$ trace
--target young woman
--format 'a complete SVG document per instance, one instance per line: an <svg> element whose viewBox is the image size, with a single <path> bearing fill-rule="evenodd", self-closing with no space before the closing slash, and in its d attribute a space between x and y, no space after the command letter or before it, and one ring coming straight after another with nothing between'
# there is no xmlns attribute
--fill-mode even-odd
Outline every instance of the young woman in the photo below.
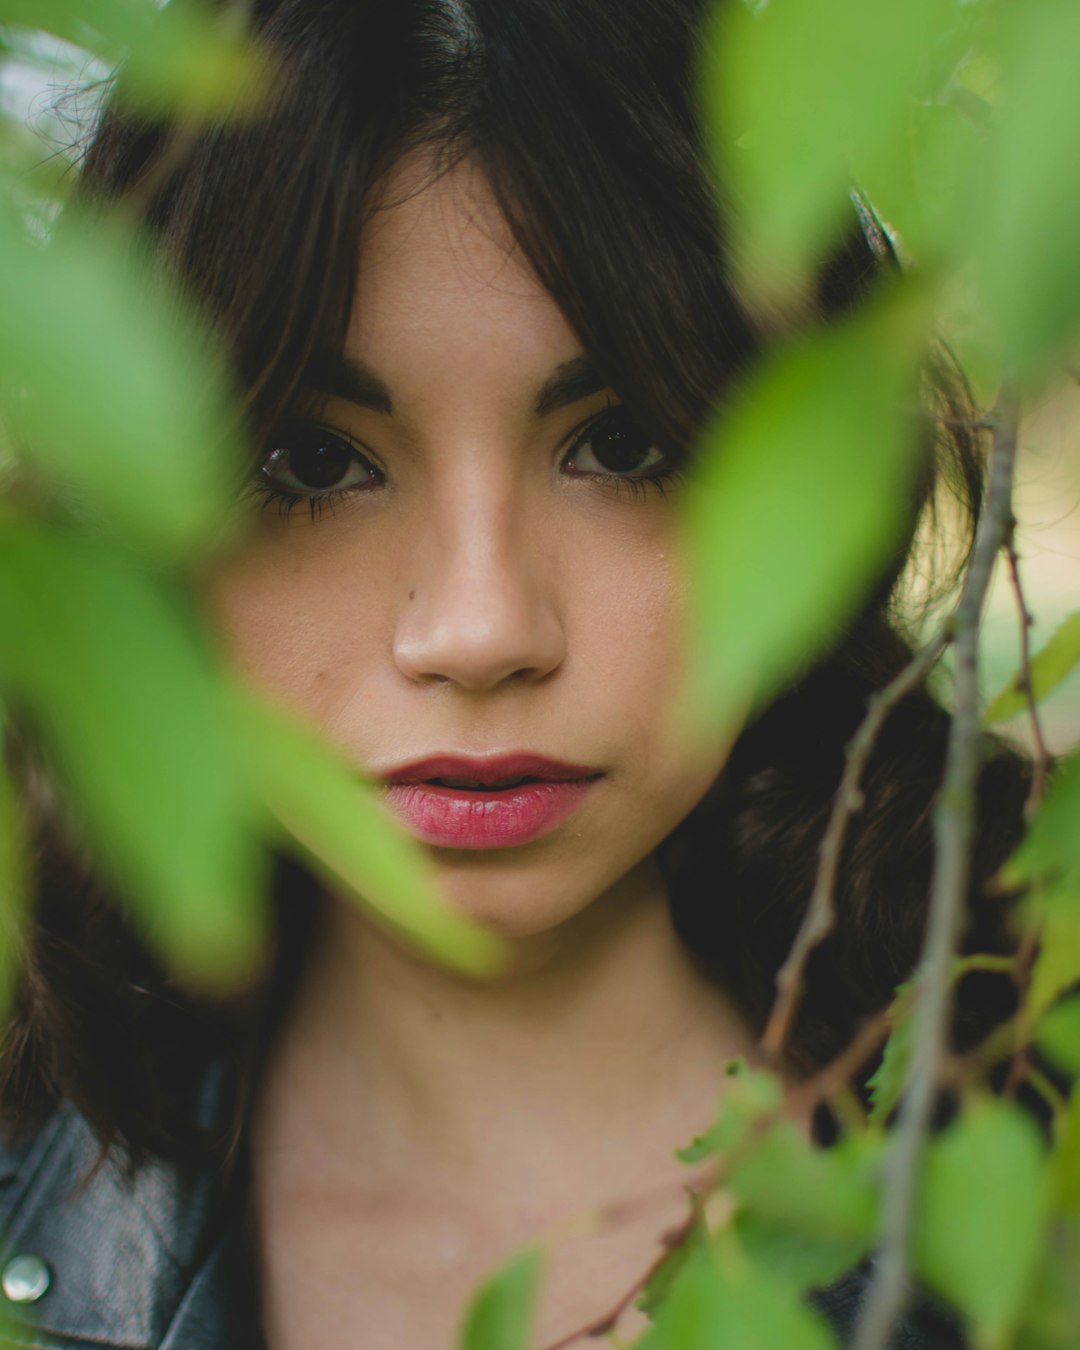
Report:
<svg viewBox="0 0 1080 1350"><path fill-rule="evenodd" d="M724 214L705 170L691 91L702 4L692 0L256 0L253 22L281 64L272 112L256 125L204 131L153 192L147 222L164 258L211 316L243 384L256 459L237 505L249 527L206 579L206 607L236 666L322 727L360 769L385 783L388 806L428 847L450 901L505 936L515 954L510 973L492 984L459 979L394 944L351 905L281 864L275 976L240 1005L210 1008L178 994L52 832L44 841L36 926L4 1055L4 1098L13 1127L3 1175L4 1291L38 1320L35 1344L200 1350L264 1343L272 1349L448 1350L467 1295L485 1272L537 1235L551 1238L536 1344L552 1343L602 1315L656 1255L658 1236L682 1216L689 1173L671 1155L711 1118L727 1061L748 1055L814 878L815 852L848 740L871 693L908 659L889 602L906 557L899 551L841 644L727 748L718 740L676 750L663 739L659 714L679 678L683 581L674 540L674 503L703 417L754 358L757 339L724 264ZM841 887L839 930L813 959L791 1073L824 1061L910 970L920 936L929 863L928 816L942 761L946 716L921 693L899 708L877 750ZM86 161L81 190L99 198L146 192L170 130L107 112ZM820 314L840 313L895 263L875 222L853 216L851 236L820 277ZM1019 827L1024 775L1001 756L988 760L978 885L1003 858ZM978 503L977 449L956 430L936 438L911 521L941 483ZM843 1333L862 1288L858 1274L818 1300ZM963 389L944 364L936 374L939 410L963 414ZM951 1344L945 1324L912 1319L907 1345ZM624 1218L588 1232L574 1217L624 1204ZM985 948L1001 938L974 923L971 941ZM631 1310L618 1329L631 1336L644 1319Z"/></svg>

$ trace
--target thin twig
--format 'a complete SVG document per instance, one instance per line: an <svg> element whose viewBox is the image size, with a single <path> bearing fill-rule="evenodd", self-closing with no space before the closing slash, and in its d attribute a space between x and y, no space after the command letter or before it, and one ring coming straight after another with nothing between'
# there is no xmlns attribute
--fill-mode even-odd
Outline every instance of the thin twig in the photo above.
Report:
<svg viewBox="0 0 1080 1350"><path fill-rule="evenodd" d="M607 1312L549 1346L544 1350L565 1350L579 1341L610 1335L620 1319L674 1250L687 1240L704 1212L706 1202L725 1182L733 1167L743 1159L772 1126L782 1119L808 1115L817 1104L831 1100L847 1087L856 1071L878 1050L889 1033L891 1008L886 1008L867 1020L859 1029L853 1039L838 1055L807 1078L788 1089L779 1107L763 1113L754 1122L749 1133L738 1146L718 1159L705 1179L688 1190L690 1211L683 1221L659 1236L660 1253ZM632 1206L606 1206L598 1216L608 1227L624 1219Z"/></svg>
<svg viewBox="0 0 1080 1350"><path fill-rule="evenodd" d="M924 682L950 641L950 629L944 628L927 647L918 653L885 688L873 695L869 701L867 714L847 747L845 767L819 851L819 863L814 888L803 919L787 957L776 976L777 995L760 1041L762 1052L772 1061L782 1053L803 992L806 963L815 948L829 935L836 921L835 894L839 867L851 817L863 807L861 780L886 720L901 701Z"/></svg>
<svg viewBox="0 0 1080 1350"><path fill-rule="evenodd" d="M1037 809L1044 795L1053 761L1045 741L1032 680L1030 644L1030 631L1034 623L1034 619L1026 603L1019 572L1019 562L1015 544L1016 520L1011 518L1004 546L1008 563L1009 577L1019 614L1021 655L1020 668L1016 683L1017 690L1024 695L1028 710L1035 750L1033 776L1025 808L1025 817L1030 818Z"/></svg>
<svg viewBox="0 0 1080 1350"><path fill-rule="evenodd" d="M701 1214L702 1194L691 1191L690 1213L682 1222L662 1235L660 1241L662 1250L644 1272L619 1299L615 1305L600 1318L547 1346L544 1350L563 1350L583 1339L594 1339L611 1334L619 1319L646 1287L673 1251L688 1239Z"/></svg>
<svg viewBox="0 0 1080 1350"><path fill-rule="evenodd" d="M884 1174L883 1232L876 1267L855 1333L854 1350L884 1350L908 1298L908 1263L918 1167L931 1120L936 1091L948 1051L948 1028L954 955L958 945L970 881L975 822L980 733L978 675L978 639L981 616L997 555L1004 545L1012 515L1012 494L1018 427L1018 407L1012 394L1003 390L996 406L987 500L954 622L956 654L955 709L950 728L943 781L934 818L935 850L926 933L914 987L914 1048Z"/></svg>

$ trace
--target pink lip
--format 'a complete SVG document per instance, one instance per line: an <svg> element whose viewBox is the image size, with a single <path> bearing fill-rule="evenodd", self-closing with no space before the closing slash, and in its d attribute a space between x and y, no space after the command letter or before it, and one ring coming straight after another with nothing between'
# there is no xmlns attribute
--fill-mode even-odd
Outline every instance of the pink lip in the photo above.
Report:
<svg viewBox="0 0 1080 1350"><path fill-rule="evenodd" d="M574 812L602 775L599 771L526 753L484 758L441 755L414 762L382 775L388 802L420 838L433 845L480 850L510 847L527 843L551 831ZM542 780L501 789L450 788L427 780L435 778L469 778L483 784L522 775Z"/></svg>

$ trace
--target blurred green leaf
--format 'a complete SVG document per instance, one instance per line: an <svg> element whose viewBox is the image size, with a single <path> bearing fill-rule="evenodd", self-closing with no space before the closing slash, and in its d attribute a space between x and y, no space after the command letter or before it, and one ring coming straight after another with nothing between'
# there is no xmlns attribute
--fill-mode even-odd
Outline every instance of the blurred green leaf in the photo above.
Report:
<svg viewBox="0 0 1080 1350"><path fill-rule="evenodd" d="M803 1291L826 1285L856 1266L869 1250L877 1231L879 1198L878 1177L884 1138L876 1132L847 1137L829 1149L816 1148L786 1121L777 1125L747 1157L733 1168L727 1186L740 1202L734 1229L746 1253L755 1263Z"/></svg>
<svg viewBox="0 0 1080 1350"><path fill-rule="evenodd" d="M1059 764L1044 800L1023 841L1001 871L1002 882L1009 887L1060 879L1068 881L1080 892L1080 835L1074 825L1080 818L1080 754L1074 754Z"/></svg>
<svg viewBox="0 0 1080 1350"><path fill-rule="evenodd" d="M535 1249L528 1249L516 1256L477 1291L467 1311L459 1342L459 1350L528 1350L529 1346L542 1262L540 1253Z"/></svg>
<svg viewBox="0 0 1080 1350"><path fill-rule="evenodd" d="M728 1174L727 1186L747 1210L773 1223L803 1234L807 1240L852 1240L869 1245L876 1232L878 1203L876 1173L881 1161L881 1138L875 1134L852 1135L827 1150L815 1146L802 1136L790 1121L778 1121L745 1157L737 1161Z"/></svg>
<svg viewBox="0 0 1080 1350"><path fill-rule="evenodd" d="M1036 700L1041 701L1068 677L1080 662L1080 611L1066 618L1031 661L1030 666L1031 690ZM1020 672L1016 672L1006 687L991 701L983 716L983 726L990 727L1025 712L1028 707L1028 696L1019 688Z"/></svg>
<svg viewBox="0 0 1080 1350"><path fill-rule="evenodd" d="M880 10L859 0L820 0L811 7L786 0L764 4L732 3L718 6L702 73L702 96L716 140L715 153L734 203L738 247L753 288L768 293L794 280L807 279L826 246L853 220L848 194L857 167L896 157L910 107L932 82L953 67L963 49L967 15L950 0L912 0L890 8L885 28Z"/></svg>
<svg viewBox="0 0 1080 1350"><path fill-rule="evenodd" d="M71 509L91 520L108 523L147 551L166 557L186 554L219 520L240 473L239 449L223 438L229 407L220 370L180 304L166 300L135 245L114 222L98 222L70 213L47 246L12 236L0 217L0 368L0 413L31 464L68 486Z"/></svg>
<svg viewBox="0 0 1080 1350"><path fill-rule="evenodd" d="M964 255L970 229L970 216L976 211L982 174L986 173L986 133L952 101L912 103L907 111L905 128L891 156L882 156L856 165L856 181L901 240L905 251L922 265L953 262Z"/></svg>
<svg viewBox="0 0 1080 1350"><path fill-rule="evenodd" d="M1035 1038L1038 1048L1058 1068L1075 1077L1080 1077L1080 997L1066 1000L1054 1006L1041 1018L1036 1029Z"/></svg>
<svg viewBox="0 0 1080 1350"><path fill-rule="evenodd" d="M698 1212L687 1236L669 1251L667 1255L650 1277L634 1306L653 1319L667 1297L672 1286L689 1259L699 1251L708 1254L710 1243L709 1231L703 1215Z"/></svg>
<svg viewBox="0 0 1080 1350"><path fill-rule="evenodd" d="M1050 1200L1055 1212L1080 1221L1080 1087L1074 1087L1066 1110L1057 1122L1050 1163Z"/></svg>
<svg viewBox="0 0 1080 1350"><path fill-rule="evenodd" d="M675 1150L675 1156L683 1163L693 1165L710 1157L725 1154L742 1144L761 1124L779 1111L782 1100L782 1087L778 1076L766 1070L749 1070L742 1059L731 1061L727 1067L727 1076L720 1100L715 1120L703 1134L694 1138L689 1145Z"/></svg>
<svg viewBox="0 0 1080 1350"><path fill-rule="evenodd" d="M701 460L684 498L683 524L692 584L691 665L687 695L673 710L685 733L700 738L703 726L737 726L752 700L763 701L841 631L894 547L907 514L920 457L916 444L917 372L926 334L923 298L909 294L867 306L857 318L807 337L773 357L732 399L705 440Z"/></svg>
<svg viewBox="0 0 1080 1350"><path fill-rule="evenodd" d="M1021 844L1000 873L1002 883L1009 887L1026 887L1032 892L1029 901L1030 921L1040 927L1040 947L1033 969L1029 1000L1031 1014L1036 1017L1080 979L1080 834L1075 826L1080 817L1080 756L1074 755L1058 766L1046 797Z"/></svg>
<svg viewBox="0 0 1080 1350"><path fill-rule="evenodd" d="M259 955L262 935L262 858L253 841L254 814L214 671L178 601L163 584L104 546L58 528L8 522L0 538L0 687L15 707L25 708L46 740L107 872L111 873L153 945L190 981L217 986L247 975Z"/></svg>
<svg viewBox="0 0 1080 1350"><path fill-rule="evenodd" d="M1076 54L1080 49L1080 6L1067 0L1030 0L1022 6L994 6L1003 99L989 154L991 171L980 205L977 231L972 242L989 311L1001 336L1011 377L1038 376L1080 331L1080 272L1067 264L1080 231L1080 157L1063 152L1063 142L1080 123L1080 83L1076 78Z"/></svg>
<svg viewBox="0 0 1080 1350"><path fill-rule="evenodd" d="M676 1275L667 1296L657 1309L655 1324L635 1344L635 1350L757 1350L832 1350L836 1343L828 1327L788 1286L735 1249L717 1258L702 1250L694 1251Z"/></svg>
<svg viewBox="0 0 1080 1350"><path fill-rule="evenodd" d="M1030 1287L1023 1315L1014 1343L1021 1350L1067 1350L1076 1343L1080 1319L1080 1284L1075 1273L1080 1267L1080 1227L1073 1220L1058 1220L1053 1226L1050 1241L1043 1246L1038 1269Z"/></svg>
<svg viewBox="0 0 1080 1350"><path fill-rule="evenodd" d="M1080 889L1059 882L1042 888L1037 897L1037 906L1042 915L1039 936L1039 951L1033 967L1029 996L1030 1015L1037 1018L1064 993L1080 982Z"/></svg>
<svg viewBox="0 0 1080 1350"><path fill-rule="evenodd" d="M976 1344L989 1350L1008 1345L1036 1267L1047 1213L1046 1156L1036 1125L1019 1107L1003 1100L974 1103L928 1146L915 1209L914 1258L916 1271L927 1285L953 1304L972 1323Z"/></svg>
<svg viewBox="0 0 1080 1350"><path fill-rule="evenodd" d="M148 114L174 113L188 120L243 114L259 109L267 91L272 67L266 52L252 43L227 11L217 13L203 0L173 0L164 6L153 0L0 0L0 23L47 32L97 56L110 67L121 66L116 93L122 101Z"/></svg>
<svg viewBox="0 0 1080 1350"><path fill-rule="evenodd" d="M867 1082L871 1105L870 1116L872 1121L883 1124L898 1104L903 1091L909 1069L914 1040L914 1022L910 1012L893 1023L893 1028L885 1045L880 1063Z"/></svg>
<svg viewBox="0 0 1080 1350"><path fill-rule="evenodd" d="M732 1228L749 1259L757 1266L768 1271L792 1287L802 1292L826 1287L857 1266L866 1253L869 1243L863 1238L834 1238L817 1236L809 1241L805 1233L751 1211L743 1211L736 1215Z"/></svg>
<svg viewBox="0 0 1080 1350"><path fill-rule="evenodd" d="M0 754L0 1022L5 1018L14 990L20 944L29 890L28 861L22 812L1 753ZM5 742L2 710L0 708L0 752Z"/></svg>
<svg viewBox="0 0 1080 1350"><path fill-rule="evenodd" d="M268 810L331 883L343 888L380 920L421 949L456 968L479 975L498 971L505 955L504 945L493 934L454 910L438 893L434 873L419 845L380 802L377 788L362 778L346 760L298 720L258 695L236 692L236 724L243 729L252 775Z"/></svg>

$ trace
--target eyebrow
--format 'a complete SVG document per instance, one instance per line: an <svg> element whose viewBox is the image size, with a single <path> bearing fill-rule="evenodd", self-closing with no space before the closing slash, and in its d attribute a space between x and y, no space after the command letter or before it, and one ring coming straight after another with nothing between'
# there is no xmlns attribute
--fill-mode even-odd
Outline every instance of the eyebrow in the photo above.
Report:
<svg viewBox="0 0 1080 1350"><path fill-rule="evenodd" d="M343 399L356 405L389 416L393 416L393 401L387 384L366 364L337 353L323 353L314 359L307 371L304 383L324 395ZM533 416L542 418L606 388L607 382L587 355L582 355L559 364L540 389L533 407Z"/></svg>

